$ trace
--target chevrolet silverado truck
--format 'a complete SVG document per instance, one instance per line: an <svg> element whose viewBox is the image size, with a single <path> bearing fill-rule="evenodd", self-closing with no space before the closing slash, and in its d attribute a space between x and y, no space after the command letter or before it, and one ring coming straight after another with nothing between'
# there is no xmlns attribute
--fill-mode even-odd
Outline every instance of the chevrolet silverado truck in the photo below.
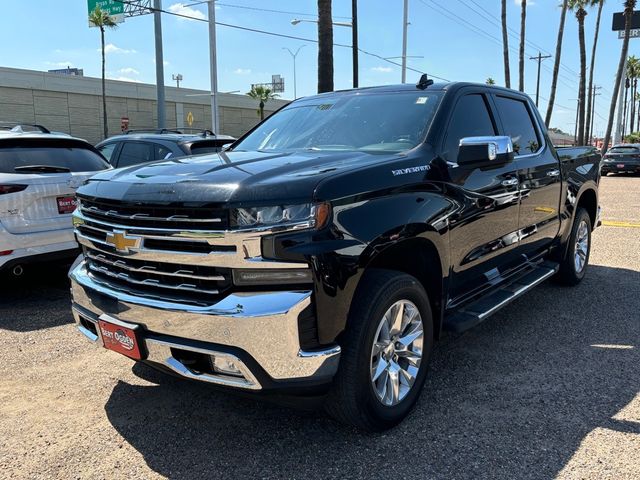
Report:
<svg viewBox="0 0 640 480"><path fill-rule="evenodd" d="M446 331L460 332L473 327L549 277L573 286L584 278L589 258L592 231L598 221L599 156L558 156L534 105L525 94L502 88L466 83L435 84L424 76L417 85L386 86L328 93L293 101L243 136L226 151L206 156L169 160L100 173L78 190L79 205L74 215L75 233L85 252L70 271L74 316L80 331L93 342L167 372L236 391L320 397L331 416L362 429L380 431L399 423L408 413L421 393L433 344Z"/></svg>

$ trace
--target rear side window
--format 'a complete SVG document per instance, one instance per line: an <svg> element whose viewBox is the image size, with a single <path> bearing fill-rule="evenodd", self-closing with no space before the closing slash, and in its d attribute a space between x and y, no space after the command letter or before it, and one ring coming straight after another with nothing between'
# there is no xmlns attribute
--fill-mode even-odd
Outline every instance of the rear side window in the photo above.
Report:
<svg viewBox="0 0 640 480"><path fill-rule="evenodd" d="M121 149L117 167L120 168L138 164L155 160L154 153L154 145L146 142L124 142Z"/></svg>
<svg viewBox="0 0 640 480"><path fill-rule="evenodd" d="M511 137L516 155L526 155L535 153L541 148L541 142L533 122L531 114L527 105L524 101L499 96L495 98L498 111L507 135Z"/></svg>
<svg viewBox="0 0 640 480"><path fill-rule="evenodd" d="M173 156L173 152L167 147L162 145L155 145L155 158L158 159L167 159Z"/></svg>
<svg viewBox="0 0 640 480"><path fill-rule="evenodd" d="M495 128L483 96L479 94L472 94L462 97L456 104L447 132L443 155L447 161L457 162L459 143L462 138L482 136L494 136L496 133Z"/></svg>
<svg viewBox="0 0 640 480"><path fill-rule="evenodd" d="M49 145L15 146L4 147L0 145L0 173L15 173L15 167L38 166L60 167L68 169L72 172L88 172L104 170L110 167L99 155L90 149L74 146L60 147Z"/></svg>
<svg viewBox="0 0 640 480"><path fill-rule="evenodd" d="M216 140L214 141L198 142L191 145L190 150L193 155L200 154L220 152L223 146L229 144L233 142L233 140Z"/></svg>
<svg viewBox="0 0 640 480"><path fill-rule="evenodd" d="M100 153L111 163L113 154L117 145L117 143L111 143L99 147L97 148Z"/></svg>

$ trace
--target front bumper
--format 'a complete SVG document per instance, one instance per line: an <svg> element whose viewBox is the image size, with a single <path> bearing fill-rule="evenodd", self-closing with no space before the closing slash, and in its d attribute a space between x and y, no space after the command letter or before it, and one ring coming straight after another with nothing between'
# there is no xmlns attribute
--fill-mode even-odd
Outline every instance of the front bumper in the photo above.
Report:
<svg viewBox="0 0 640 480"><path fill-rule="evenodd" d="M129 293L113 290L93 279L81 261L70 273L74 317L80 331L95 343L101 343L99 328L95 328L98 318L115 320L141 326L141 342L148 353L146 361L160 365L183 377L225 386L251 390L276 390L328 384L337 370L341 348L337 345L312 351L301 350L298 333L298 315L311 304L311 291L260 292L231 294L214 305L205 307L178 304L135 296ZM196 371L183 361L186 352L198 355L223 357L232 360L240 369L242 376L232 376Z"/></svg>

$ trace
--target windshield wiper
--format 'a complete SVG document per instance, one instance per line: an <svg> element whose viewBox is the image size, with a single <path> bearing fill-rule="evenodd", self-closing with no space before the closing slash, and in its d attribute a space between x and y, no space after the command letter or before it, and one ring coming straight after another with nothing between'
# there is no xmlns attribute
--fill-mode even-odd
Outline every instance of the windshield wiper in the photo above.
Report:
<svg viewBox="0 0 640 480"><path fill-rule="evenodd" d="M14 172L28 172L51 173L70 173L71 171L69 168L60 166L40 165L26 165L24 166L19 166L14 168Z"/></svg>

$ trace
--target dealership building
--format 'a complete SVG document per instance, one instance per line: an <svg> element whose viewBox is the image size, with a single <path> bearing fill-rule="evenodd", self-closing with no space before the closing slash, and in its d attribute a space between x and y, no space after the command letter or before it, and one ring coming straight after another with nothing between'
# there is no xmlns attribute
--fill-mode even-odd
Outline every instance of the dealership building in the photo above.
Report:
<svg viewBox="0 0 640 480"><path fill-rule="evenodd" d="M102 118L101 79L88 77L0 67L0 121L43 125L50 130L67 133L95 144L103 139ZM127 123L129 129L152 129L157 127L156 85L110 80L106 80L108 126L110 135L118 134ZM166 104L166 128L182 128L211 129L210 92L206 91L166 86L165 90ZM258 103L246 95L218 93L218 103L220 124L219 133L238 137L254 126L260 120L257 113ZM266 116L286 104L284 100L275 99L268 102L265 107Z"/></svg>

